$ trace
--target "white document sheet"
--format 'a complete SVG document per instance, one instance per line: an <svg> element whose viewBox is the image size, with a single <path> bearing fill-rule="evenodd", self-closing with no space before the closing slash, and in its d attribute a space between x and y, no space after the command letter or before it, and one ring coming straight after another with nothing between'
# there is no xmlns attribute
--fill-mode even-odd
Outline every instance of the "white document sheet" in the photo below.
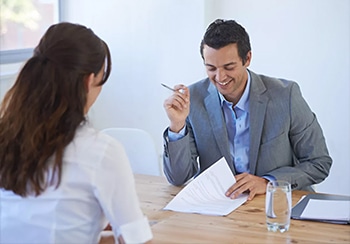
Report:
<svg viewBox="0 0 350 244"><path fill-rule="evenodd" d="M350 201L332 200L328 200L310 199L307 205L302 213L300 217L303 218L311 219L330 220L350 220Z"/></svg>
<svg viewBox="0 0 350 244"><path fill-rule="evenodd" d="M169 203L164 209L167 210L171 210L181 212L223 216L227 215L247 201L248 194L241 194L237 199L231 199L225 196L225 191L236 182L235 178L224 157L220 159L201 174L193 180L178 193Z"/></svg>

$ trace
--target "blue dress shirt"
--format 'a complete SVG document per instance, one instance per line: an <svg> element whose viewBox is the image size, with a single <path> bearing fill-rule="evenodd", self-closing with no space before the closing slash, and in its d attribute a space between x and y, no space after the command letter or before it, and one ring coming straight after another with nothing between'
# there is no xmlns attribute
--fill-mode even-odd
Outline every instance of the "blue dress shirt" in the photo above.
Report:
<svg viewBox="0 0 350 244"><path fill-rule="evenodd" d="M223 109L228 134L230 146L230 152L233 159L235 169L237 173L249 172L249 92L251 80L249 72L248 72L248 79L247 84L241 98L235 106L233 106L233 103L226 100L223 95L219 93L221 103L222 111Z"/></svg>

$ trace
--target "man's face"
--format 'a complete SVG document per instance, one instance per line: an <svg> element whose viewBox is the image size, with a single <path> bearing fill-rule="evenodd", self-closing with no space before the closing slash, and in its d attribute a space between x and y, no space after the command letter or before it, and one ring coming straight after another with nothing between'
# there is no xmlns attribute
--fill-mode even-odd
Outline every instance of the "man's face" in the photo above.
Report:
<svg viewBox="0 0 350 244"><path fill-rule="evenodd" d="M218 90L227 100L232 102L235 104L238 102L245 88L247 81L248 76L246 70L250 63L251 57L251 52L248 53L244 66L241 59L238 54L237 44L230 44L217 50L210 47L204 44L203 53L204 63L208 77Z"/></svg>

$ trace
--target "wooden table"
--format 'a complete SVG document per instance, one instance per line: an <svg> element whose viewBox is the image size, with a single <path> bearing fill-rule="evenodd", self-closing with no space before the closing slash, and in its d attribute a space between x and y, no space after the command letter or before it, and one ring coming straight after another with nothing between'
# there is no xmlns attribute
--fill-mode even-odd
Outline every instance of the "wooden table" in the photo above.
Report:
<svg viewBox="0 0 350 244"><path fill-rule="evenodd" d="M294 243L350 243L350 226L324 223L309 221L291 220L290 230L284 233L275 232L268 232L265 223L265 195L256 196L252 201L247 202L225 217L183 213L163 210L166 205L182 188L176 187L169 184L164 177L159 176L139 175L135 175L136 187L143 212L148 218L152 227L154 238L152 243ZM297 191L293 191L293 206L300 198L309 192Z"/></svg>

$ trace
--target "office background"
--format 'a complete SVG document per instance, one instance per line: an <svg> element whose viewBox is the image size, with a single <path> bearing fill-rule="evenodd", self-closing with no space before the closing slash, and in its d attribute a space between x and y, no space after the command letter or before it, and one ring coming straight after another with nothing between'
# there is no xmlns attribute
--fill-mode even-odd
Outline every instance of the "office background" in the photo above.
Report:
<svg viewBox="0 0 350 244"><path fill-rule="evenodd" d="M350 86L350 2L346 0L227 0L111 0L61 0L61 20L83 24L91 28L109 44L113 59L113 70L110 78L89 114L90 121L99 129L110 127L136 127L150 132L154 139L160 156L162 152L162 132L167 127L168 121L163 108L163 102L171 93L160 85L161 81L171 86L180 83L188 85L205 77L205 72L199 52L199 44L207 25L217 18L235 19L245 27L251 38L253 56L250 69L257 73L294 80L298 82L305 98L316 115L323 129L331 155L334 161L330 176L322 183L317 186L317 191L350 195ZM1 77L1 94L7 88Z"/></svg>

